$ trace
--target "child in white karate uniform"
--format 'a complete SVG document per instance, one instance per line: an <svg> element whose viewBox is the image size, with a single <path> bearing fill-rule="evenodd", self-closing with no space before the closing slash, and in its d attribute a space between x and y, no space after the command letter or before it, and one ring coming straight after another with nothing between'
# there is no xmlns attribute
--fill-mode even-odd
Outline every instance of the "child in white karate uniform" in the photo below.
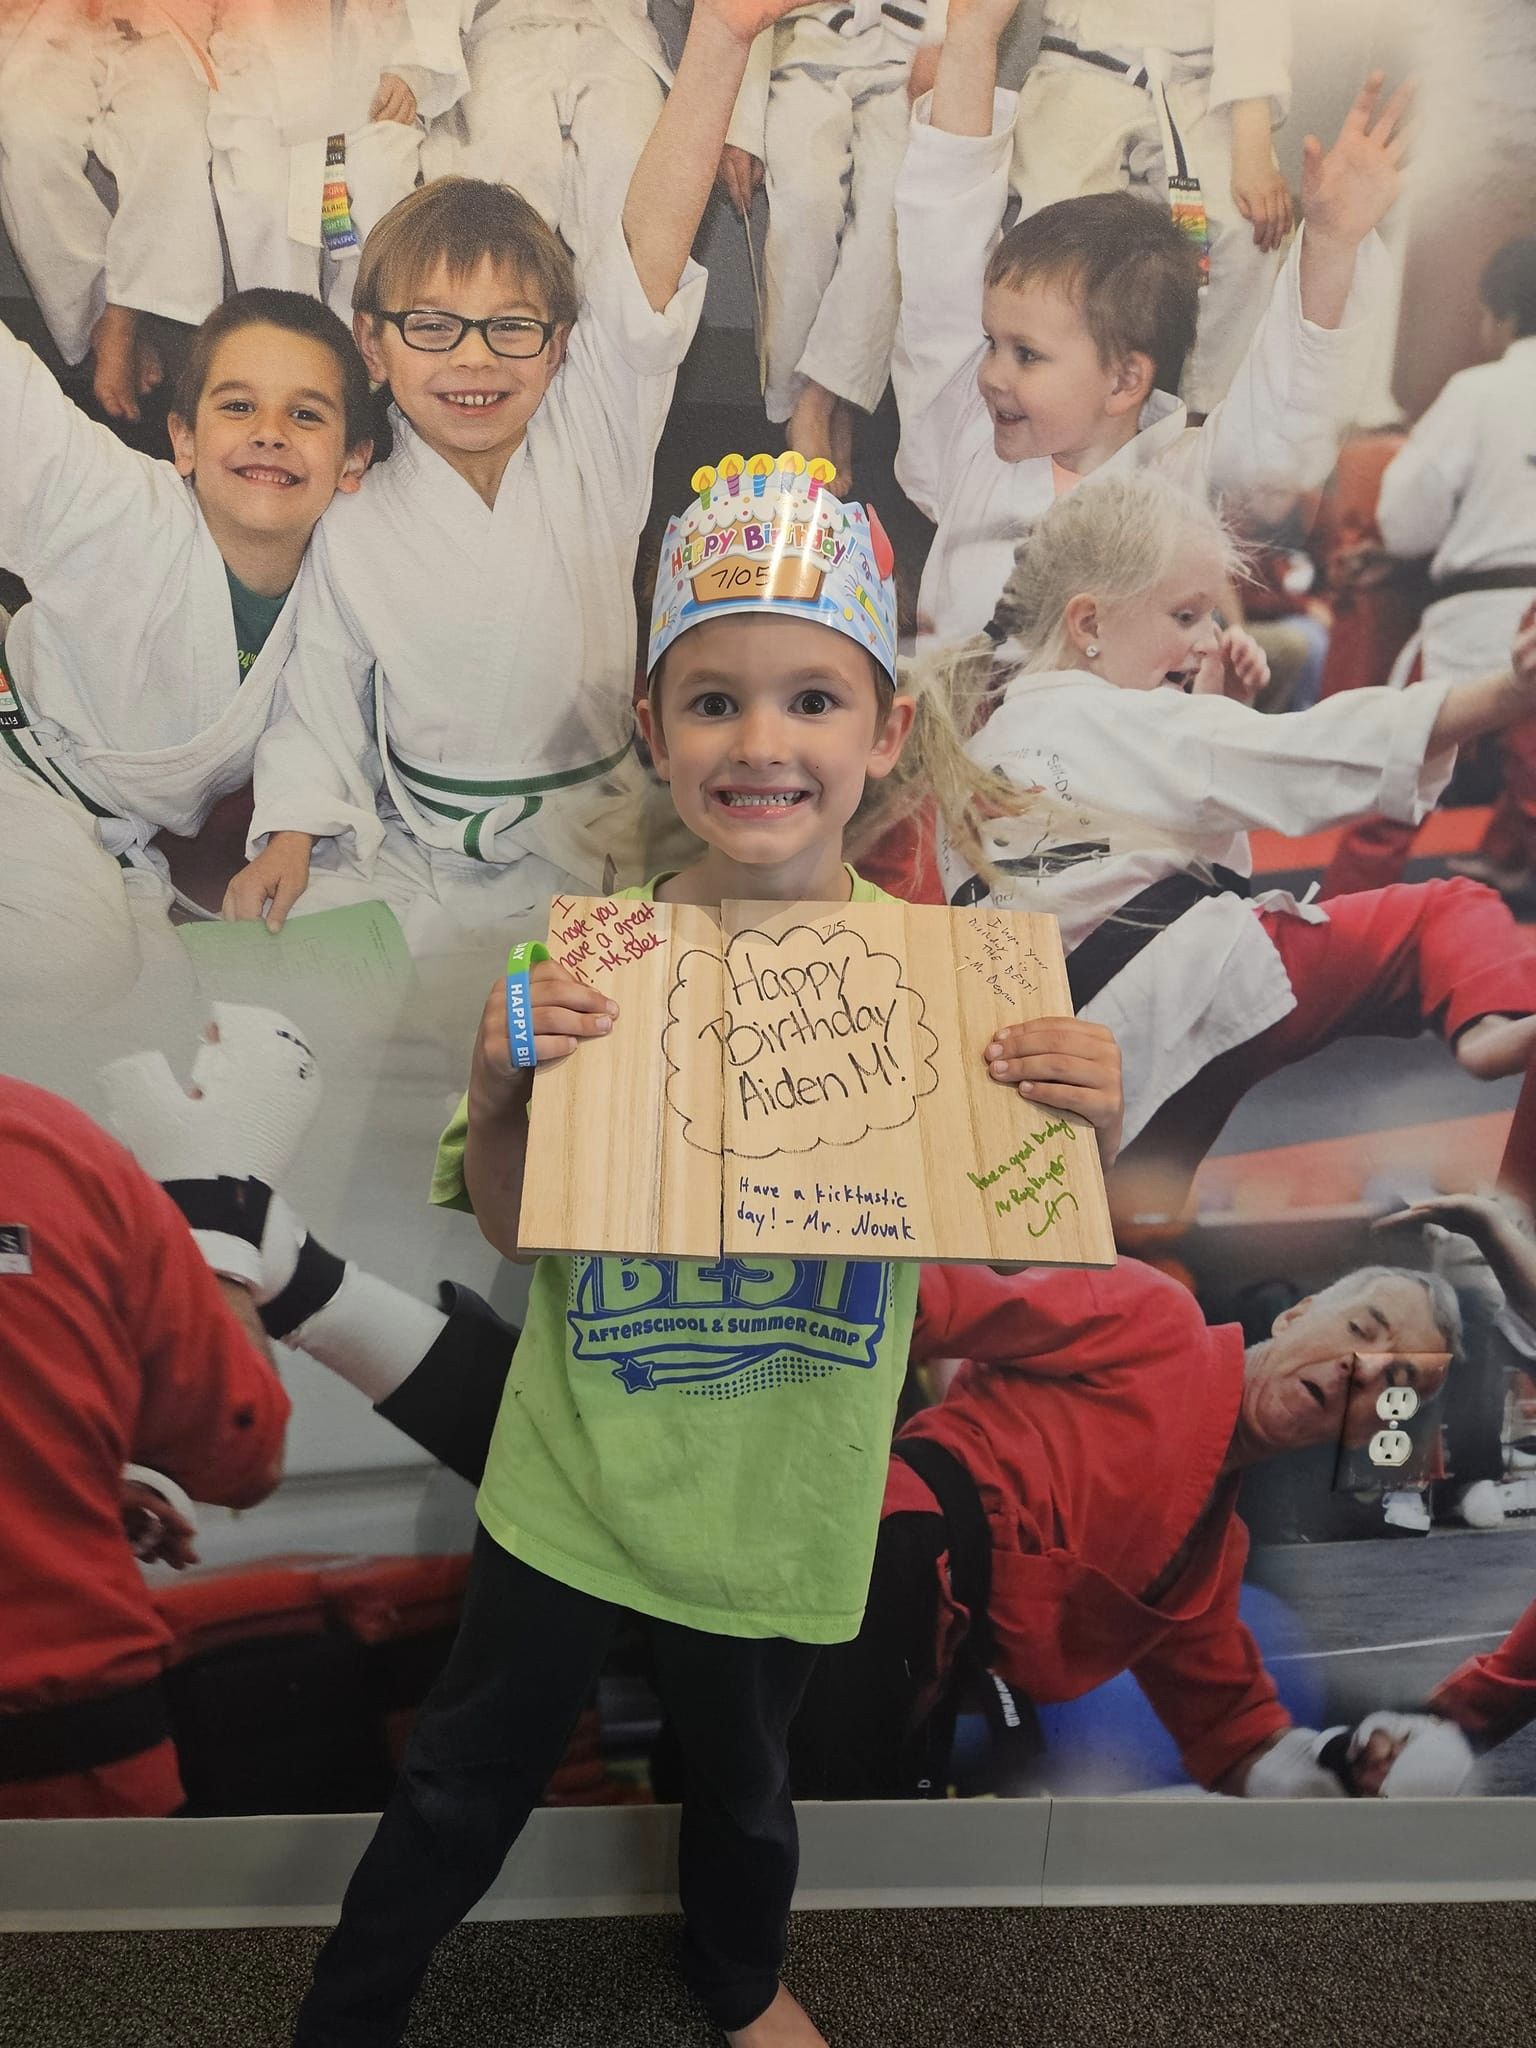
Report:
<svg viewBox="0 0 1536 2048"><path fill-rule="evenodd" d="M751 38L784 0L698 0L676 83L630 184L625 209L589 262L579 301L567 252L527 202L503 186L441 178L414 194L373 232L359 279L358 331L371 369L392 391L395 449L338 521L324 523L303 580L297 639L282 680L288 709L260 744L249 866L229 888L225 914L281 924L288 911L381 897L396 911L413 952L456 954L472 966L510 935L542 933L550 894L633 879L645 870L647 778L634 757L634 561L673 383L701 310L705 275L687 257L716 169Z"/></svg>
<svg viewBox="0 0 1536 2048"><path fill-rule="evenodd" d="M786 443L808 458L832 459L839 492L852 484L853 411L874 412L887 386L898 304L893 190L910 126L906 89L915 49L942 36L946 0L829 0L796 8L755 51L731 145L742 154L736 173L746 198L766 174L768 221L763 284L768 418L787 424Z"/></svg>
<svg viewBox="0 0 1536 2048"><path fill-rule="evenodd" d="M171 423L176 465L139 454L78 411L30 350L0 327L0 561L25 579L31 599L11 620L0 655L0 949L7 1002L69 994L97 1003L125 994L140 974L142 939L165 932L170 889L153 838L159 830L195 835L217 798L246 784L294 625L291 587L312 528L335 491L355 489L369 455L370 402L366 374L349 335L323 306L294 294L256 293L230 298L193 337L180 377Z"/></svg>
<svg viewBox="0 0 1536 2048"><path fill-rule="evenodd" d="M428 178L453 172L514 186L559 233L576 258L579 273L621 212L631 176L659 115L671 72L643 0L468 0L471 17L464 33L469 88L454 113L436 124L426 141L422 165Z"/></svg>
<svg viewBox="0 0 1536 2048"><path fill-rule="evenodd" d="M453 105L466 83L458 30L458 0L238 0L225 8L211 46L220 81L208 113L214 183L238 287L265 285L318 293L344 318L349 316L361 243L375 222L417 184L425 122Z"/></svg>
<svg viewBox="0 0 1536 2048"><path fill-rule="evenodd" d="M1417 652L1428 675L1471 676L1489 669L1536 598L1536 237L1524 237L1495 251L1480 281L1484 344L1490 359L1451 377L1383 474L1376 517L1385 547L1396 556L1430 557L1430 596L1419 633L1404 651L1393 680L1406 675ZM1452 864L1454 870L1509 891L1528 887L1536 867L1536 724L1507 734L1504 744L1504 789L1478 854Z"/></svg>
<svg viewBox="0 0 1536 2048"><path fill-rule="evenodd" d="M896 191L902 306L892 371L902 420L897 479L939 529L919 588L919 639L960 640L984 627L1021 541L1065 485L1106 466L1152 463L1215 496L1259 487L1306 488L1325 477L1370 362L1373 308L1388 294L1389 259L1374 230L1397 193L1402 146L1396 132L1405 94L1378 111L1379 77L1367 82L1331 151L1310 143L1304 179L1307 223L1291 250L1229 393L1197 432L1189 431L1176 390L1196 326L1198 277L1191 245L1161 210L1120 192L1067 200L1015 225L999 242L1016 112L1015 95L995 90L998 38L1013 12L1007 0L952 0L930 108L920 102Z"/></svg>
<svg viewBox="0 0 1536 2048"><path fill-rule="evenodd" d="M71 366L93 351L95 394L109 415L137 420L140 399L162 375L158 355L138 330L143 312L196 326L219 302L223 289L223 262L209 178L207 0L123 0L108 7L85 0L0 0L0 217L59 352ZM92 154L117 185L117 208L109 211L86 173Z"/></svg>
<svg viewBox="0 0 1536 2048"><path fill-rule="evenodd" d="M1182 388L1192 410L1208 413L1224 396L1260 317L1291 220L1290 195L1275 160L1270 134L1289 108L1291 26L1288 0L1048 0L1039 55L1017 98L1012 179L1026 215L1060 199L1101 191L1133 188L1162 206L1181 196L1203 207L1209 238L1209 286L1201 299L1198 339ZM1179 177L1199 184L1196 196L1168 183Z"/></svg>
<svg viewBox="0 0 1536 2048"><path fill-rule="evenodd" d="M1251 895L1250 829L1310 833L1373 809L1415 824L1434 806L1462 742L1529 716L1536 701L1536 627L1516 639L1513 671L1459 682L1431 679L1406 692L1363 687L1278 718L1222 694L1220 671L1228 650L1215 610L1238 563L1223 524L1201 499L1147 470L1123 471L1064 497L1031 536L996 612L1001 644L982 634L958 652L934 657L953 702L996 706L966 748L975 761L1033 794L1029 807L988 830L984 849L1008 882L991 883L953 846L940 846L947 900L1053 914L1060 922L1076 1013L1109 1027L1124 1048L1125 1175L1153 1174L1134 1206L1178 1209L1196 1166L1249 1086L1343 1035L1440 1033L1465 1069L1483 1079L1520 1073L1536 1051L1536 950L1495 893L1463 879L1403 885L1302 905L1283 890Z"/></svg>

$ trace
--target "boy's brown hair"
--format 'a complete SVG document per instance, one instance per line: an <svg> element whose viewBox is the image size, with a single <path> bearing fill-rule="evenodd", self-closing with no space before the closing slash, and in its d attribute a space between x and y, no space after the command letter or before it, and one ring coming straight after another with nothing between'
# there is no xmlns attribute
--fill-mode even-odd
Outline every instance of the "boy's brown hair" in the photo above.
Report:
<svg viewBox="0 0 1536 2048"><path fill-rule="evenodd" d="M486 259L515 273L523 286L542 298L550 320L567 327L576 320L579 303L572 258L565 244L527 200L507 185L461 176L444 176L418 188L390 209L367 234L353 296L354 311L370 316L408 309L428 276L440 263L454 282L469 277Z"/></svg>
<svg viewBox="0 0 1536 2048"><path fill-rule="evenodd" d="M377 422L366 368L349 328L321 301L308 294L268 287L253 287L231 295L216 308L193 333L177 369L171 409L189 428L195 426L199 404L211 376L215 354L225 338L250 326L267 325L321 344L336 361L342 387L345 444L349 450L377 437Z"/></svg>
<svg viewBox="0 0 1536 2048"><path fill-rule="evenodd" d="M1124 191L1061 200L1016 223L997 244L985 270L986 287L1019 288L1044 282L1066 293L1076 302L1103 363L1107 368L1138 352L1153 362L1155 388L1176 393L1196 332L1200 283L1199 258L1193 246L1163 207Z"/></svg>

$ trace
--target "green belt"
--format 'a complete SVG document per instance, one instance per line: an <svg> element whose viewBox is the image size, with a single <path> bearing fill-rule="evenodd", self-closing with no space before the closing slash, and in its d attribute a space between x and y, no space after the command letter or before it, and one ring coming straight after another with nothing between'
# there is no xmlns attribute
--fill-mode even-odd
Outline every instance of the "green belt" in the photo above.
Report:
<svg viewBox="0 0 1536 2048"><path fill-rule="evenodd" d="M120 815L98 803L84 791L53 761L47 771L28 751L17 736L19 731L28 728L30 723L13 677L5 661L3 645L0 645L0 676L9 691L14 710L0 711L0 738L21 764L55 794L62 794L54 779L96 819L105 819ZM125 867L133 865L126 855L117 855L118 864Z"/></svg>
<svg viewBox="0 0 1536 2048"><path fill-rule="evenodd" d="M541 810L544 795L592 781L618 767L635 746L633 732L619 749L601 760L540 776L505 780L455 778L420 769L405 762L391 742L386 742L388 758L414 800L423 809L460 824L463 849L472 858L486 860L478 846L487 819L509 799L519 796L526 801L510 824L518 825ZM479 808L443 800L449 797L479 799Z"/></svg>

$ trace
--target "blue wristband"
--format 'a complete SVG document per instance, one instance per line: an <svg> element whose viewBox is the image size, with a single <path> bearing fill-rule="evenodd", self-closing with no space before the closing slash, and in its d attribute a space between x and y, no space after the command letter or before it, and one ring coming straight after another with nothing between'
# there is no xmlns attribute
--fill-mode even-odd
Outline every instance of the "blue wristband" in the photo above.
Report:
<svg viewBox="0 0 1536 2048"><path fill-rule="evenodd" d="M549 949L542 944L534 942L514 945L508 954L506 984L506 1006L510 1057L513 1067L532 1069L538 1063L532 1021L529 970L534 963L550 959Z"/></svg>

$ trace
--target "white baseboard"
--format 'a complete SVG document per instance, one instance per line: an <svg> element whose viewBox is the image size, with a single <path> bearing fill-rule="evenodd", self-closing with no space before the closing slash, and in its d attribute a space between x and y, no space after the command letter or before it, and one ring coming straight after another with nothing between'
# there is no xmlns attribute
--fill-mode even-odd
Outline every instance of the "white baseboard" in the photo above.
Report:
<svg viewBox="0 0 1536 2048"><path fill-rule="evenodd" d="M1271 1802L1133 1799L804 1804L800 1808L802 1855L798 1908L1419 1901L1536 1898L1536 1799L1481 1799L1411 1802ZM324 1924L334 1921L344 1885L374 1827L370 1814L190 1820L0 1822L0 1932ZM539 1810L474 1917L488 1919L615 1915L672 1910L676 1809Z"/></svg>

